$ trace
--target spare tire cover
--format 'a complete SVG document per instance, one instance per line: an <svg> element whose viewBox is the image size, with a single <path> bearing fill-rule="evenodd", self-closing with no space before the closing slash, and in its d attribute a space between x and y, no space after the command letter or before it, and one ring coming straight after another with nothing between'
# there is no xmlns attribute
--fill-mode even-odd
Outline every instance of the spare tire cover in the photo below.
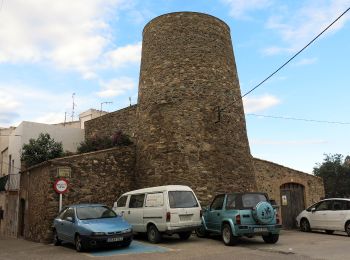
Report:
<svg viewBox="0 0 350 260"><path fill-rule="evenodd" d="M274 220L275 214L274 210L270 203L264 201L261 201L254 207L253 212L253 216L256 221L261 224L266 224L270 223Z"/></svg>

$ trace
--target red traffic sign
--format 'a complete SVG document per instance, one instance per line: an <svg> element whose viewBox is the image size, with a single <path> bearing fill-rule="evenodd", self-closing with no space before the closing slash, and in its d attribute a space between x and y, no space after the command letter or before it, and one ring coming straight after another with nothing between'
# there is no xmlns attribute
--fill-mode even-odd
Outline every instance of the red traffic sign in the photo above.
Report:
<svg viewBox="0 0 350 260"><path fill-rule="evenodd" d="M64 179L60 178L62 179L57 179L54 184L54 189L57 193L62 194L66 192L67 192L68 188L68 181Z"/></svg>

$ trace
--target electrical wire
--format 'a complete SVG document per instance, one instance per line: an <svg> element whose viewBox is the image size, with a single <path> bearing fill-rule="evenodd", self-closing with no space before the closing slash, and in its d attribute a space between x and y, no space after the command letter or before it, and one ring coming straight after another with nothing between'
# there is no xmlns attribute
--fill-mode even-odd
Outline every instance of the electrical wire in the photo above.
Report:
<svg viewBox="0 0 350 260"><path fill-rule="evenodd" d="M335 124L350 125L350 122L331 121L321 120L308 119L302 118L289 117L279 116L265 115L250 113L248 113L244 115L251 116L261 117L277 119L292 120L310 122L320 123Z"/></svg>
<svg viewBox="0 0 350 260"><path fill-rule="evenodd" d="M331 23L322 31L315 37L306 45L288 60L284 63L277 69L267 77L254 87L244 94L241 98L242 98L248 95L259 87L283 68L284 67L296 57L308 47L325 32L334 24L343 16L350 10L350 6ZM221 111L225 110L228 106L227 106L219 110Z"/></svg>
<svg viewBox="0 0 350 260"><path fill-rule="evenodd" d="M347 9L340 15L330 24L320 33L315 37L306 45L288 60L283 64L276 70L267 77L257 85L253 88L247 92L242 96L242 98L246 96L252 92L260 86L265 82L279 71L291 61L296 57L309 46L318 38L325 32L334 24L344 15L350 10L350 7Z"/></svg>

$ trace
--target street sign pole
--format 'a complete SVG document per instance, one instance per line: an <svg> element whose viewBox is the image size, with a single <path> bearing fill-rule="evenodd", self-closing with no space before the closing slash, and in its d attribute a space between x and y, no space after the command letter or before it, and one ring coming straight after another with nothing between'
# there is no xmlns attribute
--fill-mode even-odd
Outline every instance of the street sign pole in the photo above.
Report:
<svg viewBox="0 0 350 260"><path fill-rule="evenodd" d="M67 192L68 188L68 181L62 178L58 179L57 179L54 184L54 189L59 195L59 212L61 212L62 208L62 201L63 193Z"/></svg>
<svg viewBox="0 0 350 260"><path fill-rule="evenodd" d="M62 208L62 193L60 193L59 196L59 212L61 212Z"/></svg>

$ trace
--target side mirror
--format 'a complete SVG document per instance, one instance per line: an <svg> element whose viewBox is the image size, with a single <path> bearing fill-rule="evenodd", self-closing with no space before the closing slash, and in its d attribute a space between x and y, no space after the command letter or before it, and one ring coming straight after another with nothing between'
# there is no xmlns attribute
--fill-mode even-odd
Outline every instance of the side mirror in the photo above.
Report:
<svg viewBox="0 0 350 260"><path fill-rule="evenodd" d="M66 220L70 222L74 222L72 217L67 217Z"/></svg>
<svg viewBox="0 0 350 260"><path fill-rule="evenodd" d="M316 210L316 208L312 208L311 211L313 214Z"/></svg>

